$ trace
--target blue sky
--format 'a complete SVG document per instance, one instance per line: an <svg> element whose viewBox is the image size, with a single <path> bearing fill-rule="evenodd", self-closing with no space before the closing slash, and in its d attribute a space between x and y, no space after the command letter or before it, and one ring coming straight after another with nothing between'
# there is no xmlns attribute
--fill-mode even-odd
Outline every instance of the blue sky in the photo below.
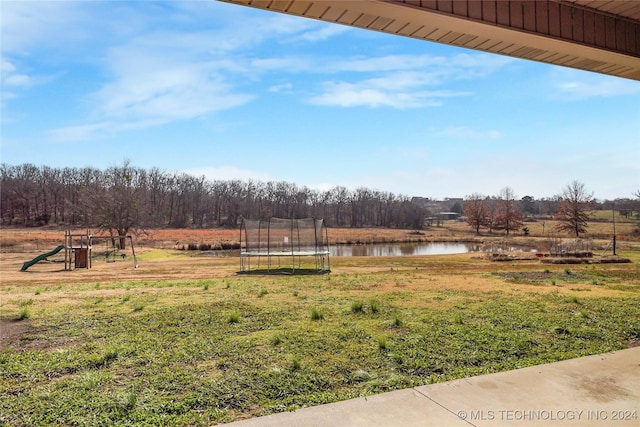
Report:
<svg viewBox="0 0 640 427"><path fill-rule="evenodd" d="M517 196L552 197L574 179L584 183L599 200L630 196L640 188L640 82L632 81L257 10L210 0L175 2L143 1L4 1L0 2L2 92L1 107L1 159L2 163L108 168L129 159L134 166L207 175L210 179L280 180L319 189L340 185L352 189L363 187L406 195L436 198L463 197L472 193L495 195L509 185Z"/></svg>

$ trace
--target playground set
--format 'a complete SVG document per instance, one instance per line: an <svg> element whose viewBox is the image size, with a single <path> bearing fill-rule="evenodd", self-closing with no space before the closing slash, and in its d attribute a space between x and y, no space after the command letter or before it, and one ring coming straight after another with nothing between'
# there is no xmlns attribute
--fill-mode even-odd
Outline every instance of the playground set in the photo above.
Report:
<svg viewBox="0 0 640 427"><path fill-rule="evenodd" d="M94 242L101 240L105 241L106 247L104 254L107 262L115 262L117 256L120 249L117 243L119 241L128 239L131 249L134 262L134 268L138 268L137 258L135 252L132 236L115 236L93 235L89 229L86 233L75 234L66 229L64 239L64 244L60 245L48 252L39 255L31 260L24 263L21 269L23 272L33 265L50 257L64 250L64 271L70 271L77 269L87 269L91 268ZM125 260L127 254L123 253L119 255Z"/></svg>

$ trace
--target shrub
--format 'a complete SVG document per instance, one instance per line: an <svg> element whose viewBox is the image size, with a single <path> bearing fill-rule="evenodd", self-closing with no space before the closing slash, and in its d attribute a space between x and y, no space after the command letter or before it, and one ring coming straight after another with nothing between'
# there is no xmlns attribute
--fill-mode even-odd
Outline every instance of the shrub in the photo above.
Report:
<svg viewBox="0 0 640 427"><path fill-rule="evenodd" d="M362 301L353 301L351 305L351 311L354 313L362 313L364 305Z"/></svg>
<svg viewBox="0 0 640 427"><path fill-rule="evenodd" d="M20 311L19 315L18 316L18 320L22 320L27 319L31 317L31 314L29 309L28 306L23 306Z"/></svg>
<svg viewBox="0 0 640 427"><path fill-rule="evenodd" d="M240 315L238 312L234 311L229 314L228 319L227 319L229 324L232 324L239 323L240 319Z"/></svg>
<svg viewBox="0 0 640 427"><path fill-rule="evenodd" d="M322 309L321 309L314 307L311 311L311 319L315 321L321 320L324 319L324 315Z"/></svg>
<svg viewBox="0 0 640 427"><path fill-rule="evenodd" d="M379 304L376 300L372 299L369 303L371 312L375 314L376 313L378 313L380 309Z"/></svg>
<svg viewBox="0 0 640 427"><path fill-rule="evenodd" d="M378 343L378 347L380 350L384 350L388 349L387 337L380 337L377 339Z"/></svg>

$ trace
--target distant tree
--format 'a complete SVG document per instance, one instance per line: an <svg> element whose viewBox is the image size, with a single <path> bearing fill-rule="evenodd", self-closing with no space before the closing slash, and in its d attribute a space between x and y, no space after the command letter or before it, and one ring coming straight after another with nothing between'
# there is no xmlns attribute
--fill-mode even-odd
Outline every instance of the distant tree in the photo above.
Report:
<svg viewBox="0 0 640 427"><path fill-rule="evenodd" d="M454 212L461 214L463 213L463 209L461 203L457 201L450 207L449 211Z"/></svg>
<svg viewBox="0 0 640 427"><path fill-rule="evenodd" d="M476 234L480 234L480 227L489 227L489 208L485 200L485 196L481 195L476 192L465 198L465 201L463 207L463 211L469 225L475 229Z"/></svg>
<svg viewBox="0 0 640 427"><path fill-rule="evenodd" d="M496 219L495 220L494 228L500 230L505 230L507 235L509 235L511 231L516 230L521 228L523 224L522 214L518 205L515 194L510 187L505 187L500 192L498 198Z"/></svg>
<svg viewBox="0 0 640 427"><path fill-rule="evenodd" d="M556 213L556 218L558 222L556 226L556 230L574 233L577 238L581 233L585 233L588 227L588 222L589 216L587 211L594 193L589 192L583 183L574 180L563 189L562 195L562 199L558 206Z"/></svg>
<svg viewBox="0 0 640 427"><path fill-rule="evenodd" d="M84 206L90 214L90 222L109 232L112 236L117 235L121 249L126 247L126 237L130 230L143 226L148 217L144 207L143 193L146 179L146 171L134 168L127 160L122 166L109 168L102 176L100 180L100 186L87 187L84 192L85 199Z"/></svg>
<svg viewBox="0 0 640 427"><path fill-rule="evenodd" d="M538 213L538 211L534 198L530 196L525 196L520 200L522 212L526 214L534 214Z"/></svg>

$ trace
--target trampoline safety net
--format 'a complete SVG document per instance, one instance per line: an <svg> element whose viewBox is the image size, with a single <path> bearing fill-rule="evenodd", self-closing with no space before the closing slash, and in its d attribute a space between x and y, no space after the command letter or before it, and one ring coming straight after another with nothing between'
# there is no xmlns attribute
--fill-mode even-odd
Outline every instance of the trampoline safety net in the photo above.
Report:
<svg viewBox="0 0 640 427"><path fill-rule="evenodd" d="M305 271L316 272L326 272L330 271L329 257L328 234L324 219L313 218L295 219L271 218L267 220L257 220L243 219L240 229L240 272L248 272L254 270L259 270L287 272Z"/></svg>

